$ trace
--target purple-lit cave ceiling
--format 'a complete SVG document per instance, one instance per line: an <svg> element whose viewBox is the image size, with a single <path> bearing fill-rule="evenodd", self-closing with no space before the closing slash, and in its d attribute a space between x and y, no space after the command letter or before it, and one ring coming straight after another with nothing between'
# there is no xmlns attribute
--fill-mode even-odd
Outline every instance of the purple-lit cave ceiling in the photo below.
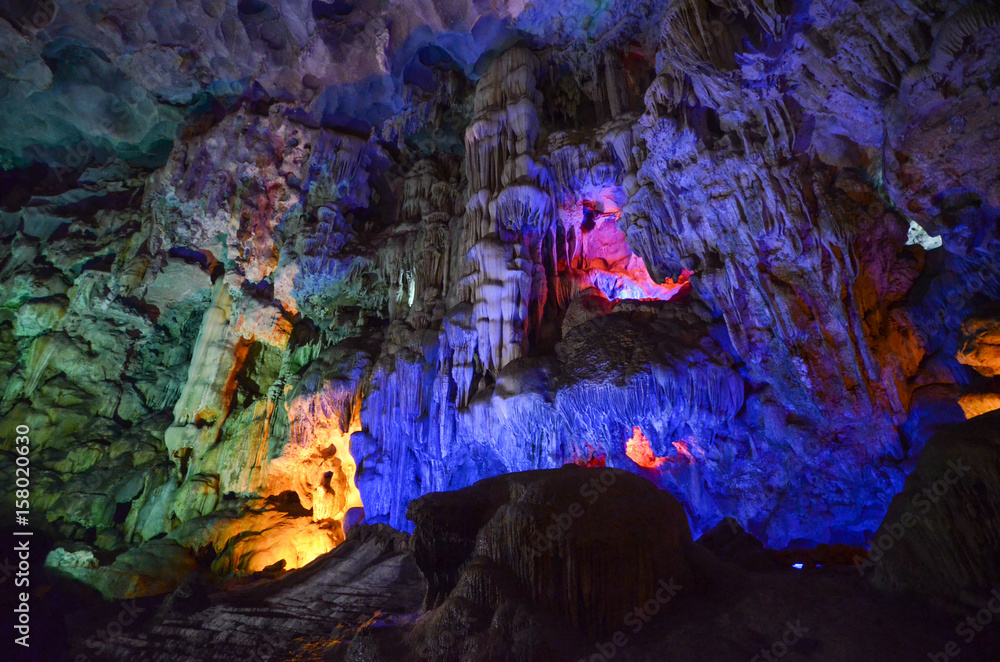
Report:
<svg viewBox="0 0 1000 662"><path fill-rule="evenodd" d="M22 423L33 429L36 523L60 544L49 562L117 597L167 590L199 562L224 576L301 566L343 541L347 529L361 521L412 530L406 510L412 499L506 473L579 463L638 472L678 498L696 536L729 516L775 548L795 543L864 542L877 528L928 438L941 426L1000 408L1000 245L997 235L1000 201L1000 15L990 2L717 0L522 2L241 1L105 5L0 3L0 365L6 374L0 408L3 444ZM929 251L907 237L920 226L943 247Z"/></svg>

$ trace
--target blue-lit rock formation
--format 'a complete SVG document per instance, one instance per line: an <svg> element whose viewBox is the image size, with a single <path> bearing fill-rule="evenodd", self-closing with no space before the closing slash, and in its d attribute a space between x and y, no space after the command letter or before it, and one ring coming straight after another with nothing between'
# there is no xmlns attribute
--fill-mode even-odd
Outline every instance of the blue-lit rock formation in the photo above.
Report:
<svg viewBox="0 0 1000 662"><path fill-rule="evenodd" d="M13 429L32 428L36 524L57 542L50 560L114 595L146 590L103 580L166 548L180 569L196 561L222 576L298 567L336 546L359 520L410 530L406 509L414 498L510 472L600 464L642 475L680 500L696 536L729 516L772 547L825 542L863 543L877 529L925 443L939 427L1000 408L1000 238L1000 79L1000 15L990 2L697 0L536 2L208 1L198 3L65 4L0 3L0 362L6 376L0 401L0 452L12 459ZM907 242L920 225L944 244L933 251Z"/></svg>

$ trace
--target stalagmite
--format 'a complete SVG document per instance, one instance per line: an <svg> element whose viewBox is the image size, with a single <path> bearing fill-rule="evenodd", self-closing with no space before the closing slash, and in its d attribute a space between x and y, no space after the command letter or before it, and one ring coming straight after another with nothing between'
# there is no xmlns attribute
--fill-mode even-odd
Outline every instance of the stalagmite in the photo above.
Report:
<svg viewBox="0 0 1000 662"><path fill-rule="evenodd" d="M491 561L512 574L518 586L538 604L552 610L576 628L594 637L609 636L619 627L623 611L652 599L665 579L690 591L692 580L682 545L691 539L682 507L674 498L645 481L620 470L602 468L584 469L570 465L558 470L517 473L484 481L458 492L426 495L412 503L407 514L416 524L412 547L418 565L430 581L425 605L432 608L446 602L470 560ZM652 526L641 539L623 537L618 531L636 519ZM467 598L495 609L500 606L486 594L464 591ZM572 524L557 528L558 534L545 533L554 518L566 516Z"/></svg>
<svg viewBox="0 0 1000 662"><path fill-rule="evenodd" d="M732 0L366 3L337 1L138 2L48 12L40 1L0 6L0 278L0 455L13 460L22 425L31 431L32 526L57 545L52 564L106 592L170 590L197 566L216 589L283 574L342 544L365 555L338 567L398 571L406 530L439 544L405 513L429 493L456 491L507 474L577 465L634 473L680 501L695 535L731 516L770 548L865 543L934 434L954 422L990 421L1000 402L997 120L1000 25L993 2ZM454 587L439 608L401 624L375 619L347 646L297 656L376 660L420 641L440 660L530 659L562 627L606 632L615 609L644 597L657 549L619 547L633 532L615 522L586 532L604 551L565 541L541 557L524 557L525 527L566 495L517 481L481 522L480 501L458 506L465 567L445 566L431 581ZM938 563L901 550L884 584L954 591L961 573L990 578L974 557L991 534L946 504L918 534ZM989 521L987 471L957 493ZM272 616L235 610L244 618L229 658ZM287 631L312 636L310 605L298 604ZM158 653L159 640L139 627L130 643ZM550 659L587 659L587 652L554 647ZM617 511L632 527L674 534ZM143 563L163 563L162 582ZM457 622L454 648L441 643Z"/></svg>

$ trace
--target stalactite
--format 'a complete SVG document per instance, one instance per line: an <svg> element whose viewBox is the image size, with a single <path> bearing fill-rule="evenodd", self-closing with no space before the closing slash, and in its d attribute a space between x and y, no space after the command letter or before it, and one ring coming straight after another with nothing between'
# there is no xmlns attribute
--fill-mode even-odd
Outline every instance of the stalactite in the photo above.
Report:
<svg viewBox="0 0 1000 662"><path fill-rule="evenodd" d="M185 449L194 454L195 464L214 441L225 418L235 386L234 376L245 353L245 347L240 347L239 337L231 331L232 300L224 280L218 279L211 307L206 311L194 348L187 381L174 409L174 423L165 435L167 449L173 454L176 464L181 464L177 456Z"/></svg>
<svg viewBox="0 0 1000 662"><path fill-rule="evenodd" d="M967 37L977 32L1000 24L1000 10L986 2L972 2L959 10L942 26L935 37L930 52L928 66L930 71L941 73L962 47L964 42Z"/></svg>

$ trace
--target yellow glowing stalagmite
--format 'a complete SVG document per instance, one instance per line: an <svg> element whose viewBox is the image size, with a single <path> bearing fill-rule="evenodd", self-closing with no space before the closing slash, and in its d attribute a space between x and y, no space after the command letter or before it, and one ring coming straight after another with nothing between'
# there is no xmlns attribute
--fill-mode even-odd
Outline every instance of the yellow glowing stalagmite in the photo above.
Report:
<svg viewBox="0 0 1000 662"><path fill-rule="evenodd" d="M299 393L281 381L278 367L292 328L286 315L274 306L263 306L245 298L235 302L221 278L195 345L189 375L174 411L175 421L164 437L179 469L163 498L168 501L163 518L142 530L144 540L166 531L188 549L201 549L210 544L218 555L212 568L221 575L244 575L279 565L285 569L299 568L344 541L344 523L350 509L363 506L354 481L356 466L349 449L350 434L360 429L360 393L340 380L322 381ZM248 399L246 393L236 398L241 376L261 381L256 385L267 395ZM238 509L218 508L227 494L244 500ZM288 428L284 426L275 408L287 406Z"/></svg>
<svg viewBox="0 0 1000 662"><path fill-rule="evenodd" d="M330 551L344 540L344 525L349 509L363 507L360 494L354 482L356 465L349 451L350 434L360 429L360 397L338 400L337 388L328 385L318 392L292 397L288 407L290 430L288 443L284 445L279 456L270 461L260 493L270 503L276 498L287 505L278 508L267 506L218 523L220 530L206 535L219 540L229 540L228 553L212 566L221 574L250 574L282 561L285 570L302 567L321 555ZM295 494L302 507L312 511L311 517L288 512L287 496ZM348 403L344 410L335 405L339 403ZM340 424L342 417L347 419L347 425Z"/></svg>
<svg viewBox="0 0 1000 662"><path fill-rule="evenodd" d="M269 469L268 492L274 494L289 490L296 492L303 507L312 509L314 521L343 521L349 509L362 507L361 497L354 480L356 465L349 448L351 434L361 429L360 416L360 398L351 398L349 420L345 426L341 420L342 413L331 407L331 388L327 387L318 393L298 396L289 404L290 440L282 456L274 461Z"/></svg>

